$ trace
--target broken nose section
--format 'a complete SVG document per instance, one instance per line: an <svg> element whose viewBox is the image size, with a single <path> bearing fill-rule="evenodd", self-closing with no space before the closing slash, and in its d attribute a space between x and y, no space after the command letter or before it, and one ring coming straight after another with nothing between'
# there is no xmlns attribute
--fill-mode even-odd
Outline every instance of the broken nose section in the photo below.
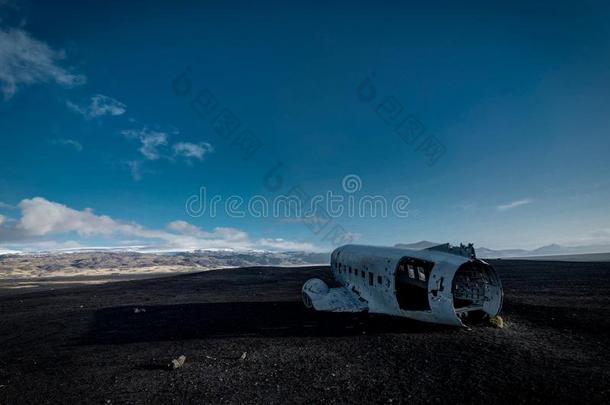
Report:
<svg viewBox="0 0 610 405"><path fill-rule="evenodd" d="M488 318L498 315L501 309L503 298L503 291L500 279L494 269L488 264L481 260L471 260L461 265L456 272L453 278L452 285L453 307L456 315L462 323L466 323L471 324L480 322Z"/></svg>
<svg viewBox="0 0 610 405"><path fill-rule="evenodd" d="M319 279L316 278L308 280L303 286L302 289L302 298L304 305L308 308L313 308L313 301L317 300L321 297L325 296L329 292L329 288L327 284L323 281Z"/></svg>

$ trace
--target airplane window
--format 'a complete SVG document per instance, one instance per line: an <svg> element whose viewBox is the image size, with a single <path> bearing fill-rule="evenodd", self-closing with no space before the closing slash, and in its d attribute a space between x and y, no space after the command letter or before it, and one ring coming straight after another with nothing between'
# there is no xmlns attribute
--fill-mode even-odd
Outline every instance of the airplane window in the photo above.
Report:
<svg viewBox="0 0 610 405"><path fill-rule="evenodd" d="M351 265L348 269L349 274L352 274L352 270Z"/></svg>
<svg viewBox="0 0 610 405"><path fill-rule="evenodd" d="M382 284L382 276L377 276L377 280L378 284Z"/></svg>
<svg viewBox="0 0 610 405"><path fill-rule="evenodd" d="M425 281L426 279L425 272L424 274L424 269L422 267L418 267L418 276L421 281Z"/></svg>
<svg viewBox="0 0 610 405"><path fill-rule="evenodd" d="M363 270L361 270L361 274L362 278L366 278L366 272Z"/></svg>
<svg viewBox="0 0 610 405"><path fill-rule="evenodd" d="M369 272L369 285L371 285L371 287L374 283L374 274L371 272Z"/></svg>
<svg viewBox="0 0 610 405"><path fill-rule="evenodd" d="M408 265L408 274L410 278L415 278L415 276L414 269L412 265Z"/></svg>

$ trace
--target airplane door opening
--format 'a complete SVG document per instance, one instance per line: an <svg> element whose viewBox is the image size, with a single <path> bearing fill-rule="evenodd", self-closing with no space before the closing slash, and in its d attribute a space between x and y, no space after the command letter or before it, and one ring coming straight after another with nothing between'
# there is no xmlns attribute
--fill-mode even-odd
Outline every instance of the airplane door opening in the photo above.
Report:
<svg viewBox="0 0 610 405"><path fill-rule="evenodd" d="M434 263L406 257L399 262L396 272L395 284L396 288L396 296L400 309L405 310L430 310L430 306L428 298L428 279Z"/></svg>

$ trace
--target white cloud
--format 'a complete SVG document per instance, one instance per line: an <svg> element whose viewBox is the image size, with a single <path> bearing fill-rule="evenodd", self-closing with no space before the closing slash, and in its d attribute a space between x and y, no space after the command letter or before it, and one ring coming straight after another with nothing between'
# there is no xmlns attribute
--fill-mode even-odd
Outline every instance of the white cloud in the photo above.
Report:
<svg viewBox="0 0 610 405"><path fill-rule="evenodd" d="M178 233L187 235L198 236L201 231L199 228L185 221L181 220L177 220L167 224L167 228L172 231Z"/></svg>
<svg viewBox="0 0 610 405"><path fill-rule="evenodd" d="M87 119L92 119L98 117L107 115L114 116L120 116L126 112L126 106L117 100L107 96L99 94L96 94L91 97L89 105L82 106L68 100L66 104L69 109L84 116Z"/></svg>
<svg viewBox="0 0 610 405"><path fill-rule="evenodd" d="M6 217L5 216L0 214L0 226L6 221Z"/></svg>
<svg viewBox="0 0 610 405"><path fill-rule="evenodd" d="M20 201L21 218L10 227L0 227L0 241L28 241L34 247L41 237L75 233L82 237L129 237L144 240L151 246L173 249L191 250L198 249L251 249L264 247L279 250L316 250L312 244L279 239L260 239L256 241L251 240L246 232L235 228L217 227L209 232L185 221L175 221L168 223L165 229L150 229L136 223L117 220L105 215L96 215L91 208L77 210L56 202L40 197ZM4 216L1 222L5 222Z"/></svg>
<svg viewBox="0 0 610 405"><path fill-rule="evenodd" d="M16 92L19 86L38 83L53 82L66 87L71 87L83 84L86 80L85 76L74 73L60 66L58 62L65 58L64 52L53 49L47 44L32 37L24 30L12 28L7 30L0 29L0 81L2 85L2 90L5 100L10 99Z"/></svg>
<svg viewBox="0 0 610 405"><path fill-rule="evenodd" d="M214 228L213 232L208 232L204 231L200 228L182 220L177 220L167 224L167 229L179 234L189 236L200 238L213 239L219 239L236 242L248 242L248 237L247 233L236 228L222 227L218 227Z"/></svg>
<svg viewBox="0 0 610 405"><path fill-rule="evenodd" d="M101 235L110 235L119 231L135 231L132 225L119 223L108 216L101 216L94 214L92 210L88 208L82 211L75 210L59 203L52 202L40 197L36 197L32 199L25 199L20 202L19 207L22 212L22 218L16 223L16 228L23 231L28 235L35 236L72 232L76 232L82 236Z"/></svg>
<svg viewBox="0 0 610 405"><path fill-rule="evenodd" d="M167 134L164 132L149 130L146 127L140 130L130 129L121 131L122 134L128 138L136 138L140 140L141 144L139 149L140 153L150 160L156 160L160 158L160 153L158 149L167 145Z"/></svg>
<svg viewBox="0 0 610 405"><path fill-rule="evenodd" d="M213 147L208 143L201 143L197 144L186 142L180 142L173 145L174 155L184 157L188 160L194 158L202 161L205 154L213 151Z"/></svg>
<svg viewBox="0 0 610 405"><path fill-rule="evenodd" d="M165 133L157 132L152 132L145 135L140 138L142 145L139 150L147 159L151 160L155 160L159 158L159 154L157 150L158 146L163 146L167 144L167 137Z"/></svg>
<svg viewBox="0 0 610 405"><path fill-rule="evenodd" d="M305 242L299 242L287 240L280 238L264 238L258 240L258 245L267 248L290 251L314 251L318 249L312 244Z"/></svg>
<svg viewBox="0 0 610 405"><path fill-rule="evenodd" d="M14 206L1 201L0 202L0 209L13 209L17 207L14 207Z"/></svg>
<svg viewBox="0 0 610 405"><path fill-rule="evenodd" d="M73 148L77 151L79 152L83 150L82 144L81 144L77 141L70 139L54 139L49 142L55 145L59 145Z"/></svg>
<svg viewBox="0 0 610 405"><path fill-rule="evenodd" d="M119 132L128 139L137 139L140 143L138 150L147 160L155 161L161 159L173 162L178 157L184 158L189 165L193 159L202 161L206 154L213 151L213 147L208 143L202 142L197 144L188 142L178 142L172 145L173 155L168 151L168 140L169 136L167 131L153 130L144 127L140 129L126 129ZM144 161L129 161L128 163L132 176L135 181L141 180L143 171ZM178 130L174 128L172 134L179 134Z"/></svg>
<svg viewBox="0 0 610 405"><path fill-rule="evenodd" d="M516 208L522 206L530 204L534 202L534 200L530 198L524 198L526 199L517 200L506 204L498 205L497 208L500 211L504 211Z"/></svg>
<svg viewBox="0 0 610 405"><path fill-rule="evenodd" d="M127 163L130 169L130 170L133 180L138 181L142 180L142 173L141 162L139 161L129 161Z"/></svg>

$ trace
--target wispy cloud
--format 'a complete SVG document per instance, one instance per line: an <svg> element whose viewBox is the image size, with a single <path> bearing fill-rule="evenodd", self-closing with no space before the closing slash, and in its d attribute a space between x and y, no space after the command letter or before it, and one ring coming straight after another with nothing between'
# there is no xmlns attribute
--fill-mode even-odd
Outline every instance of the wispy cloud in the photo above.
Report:
<svg viewBox="0 0 610 405"><path fill-rule="evenodd" d="M183 157L188 160L193 159L203 160L205 154L213 151L212 145L208 143L200 143L196 144L187 142L179 142L173 145L174 155Z"/></svg>
<svg viewBox="0 0 610 405"><path fill-rule="evenodd" d="M71 87L83 84L87 80L84 75L74 73L58 64L66 56L63 51L55 50L45 43L32 37L29 33L21 29L11 28L7 30L0 29L0 81L2 85L2 91L5 100L10 99L17 91L19 86L39 83L54 82L66 87Z"/></svg>
<svg viewBox="0 0 610 405"><path fill-rule="evenodd" d="M505 211L513 209L522 206L530 204L534 202L534 199L530 198L526 198L518 200L512 202L496 206L499 211Z"/></svg>
<svg viewBox="0 0 610 405"><path fill-rule="evenodd" d="M180 157L190 165L194 161L203 161L206 154L211 153L214 149L211 144L204 142L197 143L185 142L178 142L171 144L169 141L170 133L175 136L181 132L173 127L171 131L155 129L153 130L145 126L144 127L135 129L126 129L119 132L127 139L137 139L140 143L139 152L143 155L145 159L141 161L135 160L128 162L132 177L137 181L142 179L143 167L146 161L155 161L163 159L167 161L174 162Z"/></svg>
<svg viewBox="0 0 610 405"><path fill-rule="evenodd" d="M456 204L455 203L454 208L460 211L468 212L476 210L478 207L476 203L462 202L463 203Z"/></svg>
<svg viewBox="0 0 610 405"><path fill-rule="evenodd" d="M13 209L17 207L14 207L14 206L1 201L0 202L0 209Z"/></svg>
<svg viewBox="0 0 610 405"><path fill-rule="evenodd" d="M160 156L157 148L161 146L165 146L167 143L167 137L165 133L154 131L141 136L140 140L142 144L139 150L147 159L152 160L157 160Z"/></svg>
<svg viewBox="0 0 610 405"><path fill-rule="evenodd" d="M127 163L129 167L133 180L138 181L142 180L142 162L140 161L129 161Z"/></svg>
<svg viewBox="0 0 610 405"><path fill-rule="evenodd" d="M59 138L61 139L53 139L49 141L50 143L54 145L58 145L72 148L77 151L79 152L83 150L83 148L82 144L77 141L70 139L65 139Z"/></svg>
<svg viewBox="0 0 610 405"><path fill-rule="evenodd" d="M173 221L167 224L167 229L179 234L198 238L213 239L221 239L234 242L244 242L248 241L248 236L246 232L235 228L225 227L217 227L211 232L205 231L198 227L182 220L176 220L178 221Z"/></svg>
<svg viewBox="0 0 610 405"><path fill-rule="evenodd" d="M138 130L130 129L121 131L122 134L128 138L135 138L140 140L141 144L140 148L138 149L145 158L149 160L155 160L159 159L161 155L158 149L167 145L167 135L165 132L150 130L146 128Z"/></svg>
<svg viewBox="0 0 610 405"><path fill-rule="evenodd" d="M126 112L126 105L113 98L99 94L91 96L89 104L85 105L80 105L69 100L66 103L67 107L71 110L83 116L87 119L91 119L107 115L114 116L120 116Z"/></svg>

